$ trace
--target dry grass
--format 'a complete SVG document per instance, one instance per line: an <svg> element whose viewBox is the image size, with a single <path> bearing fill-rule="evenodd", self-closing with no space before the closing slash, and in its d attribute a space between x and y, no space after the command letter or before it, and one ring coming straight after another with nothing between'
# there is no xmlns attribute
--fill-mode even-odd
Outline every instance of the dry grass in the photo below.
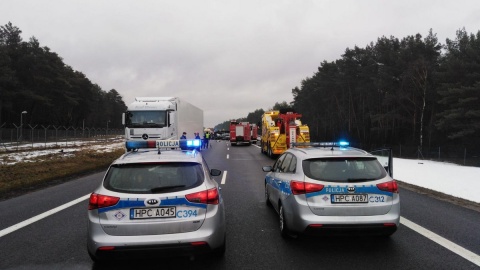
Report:
<svg viewBox="0 0 480 270"><path fill-rule="evenodd" d="M33 162L22 162L12 165L0 165L0 198L7 196L11 193L19 192L22 190L46 185L50 182L59 180L64 181L83 174L107 168L111 163L125 152L122 147L111 152L104 152L93 150L85 150L76 152L75 155L68 155L54 154L48 156L48 159L44 156Z"/></svg>

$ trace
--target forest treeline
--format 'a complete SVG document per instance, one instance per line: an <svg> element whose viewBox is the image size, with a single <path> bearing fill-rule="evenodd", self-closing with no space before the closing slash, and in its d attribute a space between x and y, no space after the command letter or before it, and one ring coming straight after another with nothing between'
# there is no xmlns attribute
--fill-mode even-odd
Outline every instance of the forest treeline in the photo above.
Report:
<svg viewBox="0 0 480 270"><path fill-rule="evenodd" d="M47 47L41 47L39 42L35 37L31 37L28 42L21 39L22 30L10 23L0 27L0 125L6 124L19 126L22 111L28 112L22 116L23 124L86 127L104 127L108 121L111 128L121 128L121 113L126 110L126 106L118 92L114 89L107 91L102 90L100 86L92 82L82 73L65 64L62 58Z"/></svg>
<svg viewBox="0 0 480 270"><path fill-rule="evenodd" d="M303 115L302 122L309 125L312 140L328 140L347 139L362 146L407 145L421 148L442 145L452 145L480 147L480 31L472 35L464 29L459 29L454 39L446 39L445 44L440 43L431 29L425 38L419 34L399 39L395 37L381 37L364 48L347 48L341 58L331 62L323 61L313 75L302 80L301 85L292 89L293 101L289 104L277 101L271 110L290 107ZM20 29L9 23L0 27L0 124L19 125L22 111L28 112L23 118L23 124L42 125L104 127L108 121L111 127L121 127L121 115L127 108L116 89L105 91L98 85L92 82L82 73L65 64L61 57L47 47L42 47L36 37L31 37L28 42L22 40ZM260 123L264 108L248 113L247 117L236 120ZM228 129L229 120L214 127L218 129Z"/></svg>
<svg viewBox="0 0 480 270"><path fill-rule="evenodd" d="M331 62L323 61L313 75L304 79L299 87L292 88L293 102L287 105L303 115L302 121L310 126L312 140L337 140L343 138L362 146L407 145L421 149L442 145L459 145L461 150L466 146L480 148L480 30L475 34L468 34L465 29L457 30L455 39L447 39L445 44L441 44L431 29L425 38L418 34L400 39L393 37L382 37L363 48L357 47L347 48L340 59ZM259 115L257 110L247 116ZM255 124L260 118L252 120ZM276 103L277 107L282 104Z"/></svg>

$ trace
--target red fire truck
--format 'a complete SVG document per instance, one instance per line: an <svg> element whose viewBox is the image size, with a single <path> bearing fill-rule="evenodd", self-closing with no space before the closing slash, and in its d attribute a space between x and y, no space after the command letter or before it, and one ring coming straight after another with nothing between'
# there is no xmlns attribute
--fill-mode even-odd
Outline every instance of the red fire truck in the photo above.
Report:
<svg viewBox="0 0 480 270"><path fill-rule="evenodd" d="M230 125L230 141L232 145L237 145L244 144L251 145L251 133L250 124L247 122L239 122L235 120L231 120Z"/></svg>

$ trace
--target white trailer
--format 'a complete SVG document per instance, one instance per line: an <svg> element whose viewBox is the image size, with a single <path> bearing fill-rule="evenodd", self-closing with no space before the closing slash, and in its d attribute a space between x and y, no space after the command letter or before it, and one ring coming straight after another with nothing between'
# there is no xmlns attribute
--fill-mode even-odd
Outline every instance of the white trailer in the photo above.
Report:
<svg viewBox="0 0 480 270"><path fill-rule="evenodd" d="M171 140L180 139L183 132L187 132L187 138L194 139L194 132L202 133L204 121L203 114L203 110L177 97L137 97L134 102L129 105L127 110L122 116L122 123L125 127L125 136L126 140Z"/></svg>

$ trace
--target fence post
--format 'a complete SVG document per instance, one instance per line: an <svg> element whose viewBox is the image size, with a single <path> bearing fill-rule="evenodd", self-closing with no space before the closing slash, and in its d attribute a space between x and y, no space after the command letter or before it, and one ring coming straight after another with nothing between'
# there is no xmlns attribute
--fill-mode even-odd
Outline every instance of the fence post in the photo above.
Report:
<svg viewBox="0 0 480 270"><path fill-rule="evenodd" d="M60 127L51 126L55 129L56 133L55 131L55 138L56 146L58 146L58 129L60 129Z"/></svg>
<svg viewBox="0 0 480 270"><path fill-rule="evenodd" d="M3 140L2 131L3 125L4 127L6 123L3 123L0 127L0 141L5 148L6 152L7 150L6 145L2 142Z"/></svg>
<svg viewBox="0 0 480 270"><path fill-rule="evenodd" d="M66 145L64 146L68 147L68 135L67 137L68 133L68 130L72 127L65 128L67 127L64 127L65 131L65 133Z"/></svg>
<svg viewBox="0 0 480 270"><path fill-rule="evenodd" d="M32 150L33 148L33 131L36 127L37 126L36 124L33 128L29 123L28 125L31 129L31 136Z"/></svg>
<svg viewBox="0 0 480 270"><path fill-rule="evenodd" d="M42 125L41 125L43 129L44 127L45 132L44 135L45 143L44 147L46 150L47 146L46 148L47 136L47 129L48 129L50 125L46 127Z"/></svg>
<svg viewBox="0 0 480 270"><path fill-rule="evenodd" d="M73 145L75 145L74 141L75 142L77 140L78 140L76 133L76 130L79 128L77 127L78 128L72 127L71 127L74 131L73 141Z"/></svg>

